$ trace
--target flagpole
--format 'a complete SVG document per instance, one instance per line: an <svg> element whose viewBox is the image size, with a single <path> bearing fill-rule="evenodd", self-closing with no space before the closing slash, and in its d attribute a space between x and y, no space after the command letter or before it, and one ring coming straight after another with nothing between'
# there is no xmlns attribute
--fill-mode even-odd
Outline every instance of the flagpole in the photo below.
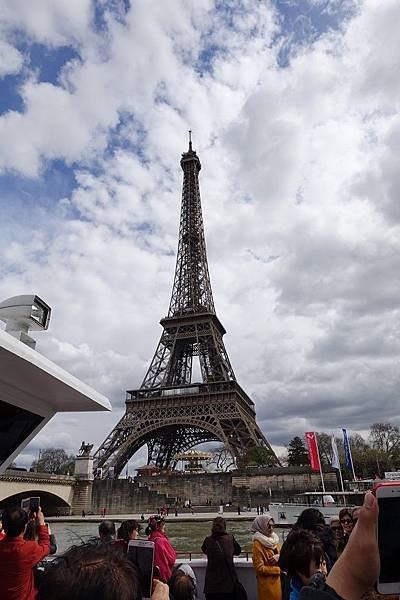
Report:
<svg viewBox="0 0 400 600"><path fill-rule="evenodd" d="M342 475L340 464L339 462L339 471L341 487L341 491L343 492L343 497L342 495L343 500L343 504L344 506L346 505L346 501L344 493L344 487Z"/></svg>
<svg viewBox="0 0 400 600"><path fill-rule="evenodd" d="M317 435L318 434L314 433L316 446L318 459L319 463L321 480L322 484L323 493L325 494L325 485L322 470L322 465L320 457L318 445ZM322 504L324 507L324 501L322 498Z"/></svg>
<svg viewBox="0 0 400 600"><path fill-rule="evenodd" d="M343 481L340 461L337 446L335 437L334 433L331 433L331 449L332 453L331 458L331 466L339 471L340 482L341 486L341 490L343 493L342 499L344 507L346 503L344 493L344 486Z"/></svg>
<svg viewBox="0 0 400 600"><path fill-rule="evenodd" d="M346 428L342 428L344 442L346 458L346 464L349 469L349 464L348 464L350 461L353 476L353 480L355 483L356 479L356 478L352 456L349 438L348 437ZM346 444L347 446L347 453L346 454ZM347 458L347 454L348 453L348 460Z"/></svg>

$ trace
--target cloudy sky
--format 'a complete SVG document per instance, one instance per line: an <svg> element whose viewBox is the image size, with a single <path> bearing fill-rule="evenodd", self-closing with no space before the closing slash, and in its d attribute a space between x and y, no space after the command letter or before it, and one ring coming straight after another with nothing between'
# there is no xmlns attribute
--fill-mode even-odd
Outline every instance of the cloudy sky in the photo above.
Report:
<svg viewBox="0 0 400 600"><path fill-rule="evenodd" d="M75 453L83 439L100 444L123 413L125 390L139 387L162 330L157 321L166 314L171 291L177 241L181 186L180 154L187 149L187 130L191 128L202 165L200 180L210 270L217 313L228 332L224 339L238 380L255 401L259 424L277 450L294 435L309 430L333 430L343 426L362 432L378 419L399 423L399 266L400 38L398 34L400 7L398 0L188 0L12 0L0 0L0 48L0 287L2 299L16 294L37 293L54 308L49 332L37 335L38 350L110 398L115 412L96 415L57 415L18 460L28 464L40 448L56 445Z"/></svg>

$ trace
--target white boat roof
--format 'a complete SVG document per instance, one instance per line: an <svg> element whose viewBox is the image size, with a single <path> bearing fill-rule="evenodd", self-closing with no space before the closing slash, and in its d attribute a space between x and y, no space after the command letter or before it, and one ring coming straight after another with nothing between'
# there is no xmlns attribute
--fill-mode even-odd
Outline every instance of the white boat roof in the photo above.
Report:
<svg viewBox="0 0 400 600"><path fill-rule="evenodd" d="M7 400L11 397L14 403L21 407L31 406L33 401L37 408L43 407L53 412L90 411L111 411L112 407L108 399L39 353L4 331L0 329L0 398Z"/></svg>

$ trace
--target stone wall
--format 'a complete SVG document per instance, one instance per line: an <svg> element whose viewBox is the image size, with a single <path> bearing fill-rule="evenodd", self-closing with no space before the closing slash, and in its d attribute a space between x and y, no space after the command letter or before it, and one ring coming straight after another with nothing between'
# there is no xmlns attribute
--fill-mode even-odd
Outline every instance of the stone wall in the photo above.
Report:
<svg viewBox="0 0 400 600"><path fill-rule="evenodd" d="M145 476L138 476L137 480L155 490L168 496L171 502L172 498L180 499L181 503L189 499L193 505L204 505L207 500L211 500L212 505L218 505L222 499L225 504L230 501L234 504L246 505L249 503L253 506L270 502L277 502L286 501L295 494L310 491L322 491L320 474L316 473L305 467L295 468L287 467L285 468L251 469L236 470L230 473L214 473L192 474L179 473L167 475ZM334 491L339 489L335 470L329 470L324 473L326 490Z"/></svg>
<svg viewBox="0 0 400 600"><path fill-rule="evenodd" d="M92 501L91 512L95 514L99 514L102 508L106 508L108 514L116 514L137 513L155 511L167 503L167 498L165 494L159 494L156 490L127 479L104 480L94 480L92 491Z"/></svg>
<svg viewBox="0 0 400 600"><path fill-rule="evenodd" d="M208 473L196 474L178 473L149 476L140 475L133 480L122 479L110 480L97 480L93 481L91 511L96 514L100 513L101 509L106 508L109 514L137 513L154 511L166 504L172 507L177 500L181 507L188 499L193 506L204 506L209 499L213 507L218 506L222 500L224 504L230 502L244 506L266 505L271 502L287 501L296 494L308 491L321 491L321 481L319 473L314 473L308 468L288 468L252 469L237 470L230 473ZM335 471L331 470L324 473L326 491L339 490ZM80 507L86 500L82 488L82 499L74 506L76 515L80 511Z"/></svg>
<svg viewBox="0 0 400 600"><path fill-rule="evenodd" d="M167 496L171 499L178 500L179 504L184 504L184 502L190 500L193 505L205 505L207 500L211 500L213 506L219 505L221 500L225 503L232 499L232 473L207 473L195 474L175 473L177 474L148 476L138 476L136 480Z"/></svg>

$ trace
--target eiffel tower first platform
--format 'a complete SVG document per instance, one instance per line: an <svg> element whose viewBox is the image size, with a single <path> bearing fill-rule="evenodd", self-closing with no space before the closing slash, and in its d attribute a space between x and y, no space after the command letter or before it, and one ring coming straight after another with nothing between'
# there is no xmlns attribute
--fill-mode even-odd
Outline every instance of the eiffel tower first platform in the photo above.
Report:
<svg viewBox="0 0 400 600"><path fill-rule="evenodd" d="M183 186L177 259L171 300L167 316L160 321L163 331L157 348L140 388L127 392L126 412L97 451L95 457L95 466L103 468L103 476L118 476L130 458L146 443L148 450L148 461L163 469L174 467L176 463L175 455L204 442L220 441L229 449L239 464L248 449L254 446L262 446L270 451L270 466L276 466L280 463L256 422L254 404L237 382L223 342L224 328L215 312L208 268L198 177L201 166L189 134L189 150L182 155L180 163L183 173ZM192 363L197 355L203 382L192 382Z"/></svg>

